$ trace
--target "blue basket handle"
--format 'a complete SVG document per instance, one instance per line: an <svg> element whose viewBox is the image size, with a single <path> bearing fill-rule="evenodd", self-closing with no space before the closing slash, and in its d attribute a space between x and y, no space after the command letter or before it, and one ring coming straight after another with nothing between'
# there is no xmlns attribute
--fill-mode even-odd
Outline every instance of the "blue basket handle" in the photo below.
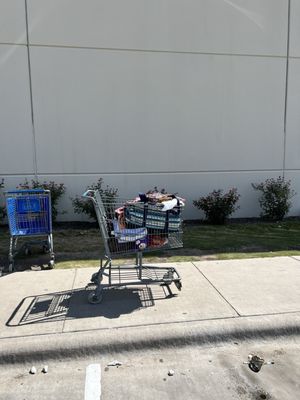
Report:
<svg viewBox="0 0 300 400"><path fill-rule="evenodd" d="M50 190L36 189L19 189L21 190L6 191L3 193L8 194L27 194L25 193L32 194L30 193L35 194L50 193Z"/></svg>

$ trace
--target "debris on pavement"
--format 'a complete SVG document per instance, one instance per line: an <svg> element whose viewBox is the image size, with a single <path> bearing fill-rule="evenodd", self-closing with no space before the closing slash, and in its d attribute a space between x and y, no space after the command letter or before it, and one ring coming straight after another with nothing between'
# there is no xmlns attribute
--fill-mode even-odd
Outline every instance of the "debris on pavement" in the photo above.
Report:
<svg viewBox="0 0 300 400"><path fill-rule="evenodd" d="M257 355L249 354L248 357L248 361L246 362L244 362L244 364L248 364L249 367L253 372L258 373L261 369L263 365L270 365L274 364L274 361L266 361L262 358Z"/></svg>
<svg viewBox="0 0 300 400"><path fill-rule="evenodd" d="M122 362L118 361L119 360L115 360L107 364L107 366L117 366L117 367L122 365Z"/></svg>
<svg viewBox="0 0 300 400"><path fill-rule="evenodd" d="M32 366L29 372L31 374L36 374L37 371L35 366Z"/></svg>
<svg viewBox="0 0 300 400"><path fill-rule="evenodd" d="M173 376L175 373L175 371L171 369L168 371L168 376Z"/></svg>

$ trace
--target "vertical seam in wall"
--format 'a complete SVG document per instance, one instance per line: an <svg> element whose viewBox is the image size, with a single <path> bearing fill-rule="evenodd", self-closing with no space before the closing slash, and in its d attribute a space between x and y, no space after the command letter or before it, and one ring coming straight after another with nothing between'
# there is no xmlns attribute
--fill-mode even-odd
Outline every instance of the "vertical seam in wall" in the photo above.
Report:
<svg viewBox="0 0 300 400"><path fill-rule="evenodd" d="M28 63L29 83L30 98L31 114L32 131L33 155L33 163L34 175L37 180L37 162L36 141L35 129L34 116L33 103L32 82L31 68L30 49L29 36L28 17L28 13L27 0L25 0L25 14L26 32L27 54Z"/></svg>
<svg viewBox="0 0 300 400"><path fill-rule="evenodd" d="M290 24L291 4L291 0L288 0L288 10L287 31L287 45L286 64L285 91L285 95L284 116L284 145L283 152L284 150L283 159L283 177L285 177L286 161L286 148L287 126L287 113L288 91L288 87L289 67L289 63L290 41Z"/></svg>

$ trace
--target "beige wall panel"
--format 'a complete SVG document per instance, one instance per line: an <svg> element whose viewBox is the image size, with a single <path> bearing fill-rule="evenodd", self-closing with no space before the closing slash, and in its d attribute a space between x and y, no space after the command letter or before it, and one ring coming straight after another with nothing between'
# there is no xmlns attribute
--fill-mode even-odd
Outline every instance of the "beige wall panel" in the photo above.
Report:
<svg viewBox="0 0 300 400"><path fill-rule="evenodd" d="M286 55L288 0L135 0L28 0L30 29L30 40L33 44L134 49L152 50L206 52L279 55Z"/></svg>
<svg viewBox="0 0 300 400"><path fill-rule="evenodd" d="M224 170L281 169L283 161L283 124L285 81L285 60L277 58L246 57L106 51L83 49L34 48L31 53L35 124L37 143L38 173L158 172Z"/></svg>
<svg viewBox="0 0 300 400"><path fill-rule="evenodd" d="M0 174L7 174L33 173L33 141L31 115L29 81L27 54L26 48L22 46L4 45L0 45L0 133L1 137L0 150Z"/></svg>
<svg viewBox="0 0 300 400"><path fill-rule="evenodd" d="M85 220L84 216L74 215L70 198L80 194L101 175L107 184L118 187L122 197L130 198L155 186L178 193L187 199L185 219L200 218L204 215L192 206L192 201L215 189L236 187L241 195L240 208L233 217L254 217L259 215L258 193L253 190L251 183L282 175L285 148L286 175L297 192L290 215L300 214L300 112L300 1L290 0L290 55L288 77L287 121L286 142L284 136L285 89L288 15L289 0L88 0L27 0L33 87L33 97L39 179L66 183L67 191L59 206L60 211L68 211L58 216L60 220ZM26 178L32 179L34 171L34 150L26 40L25 0L0 0L0 178L5 177L5 189L13 189Z"/></svg>
<svg viewBox="0 0 300 400"><path fill-rule="evenodd" d="M0 43L12 43L23 44L27 43L26 29L25 6L25 0L0 0Z"/></svg>
<svg viewBox="0 0 300 400"><path fill-rule="evenodd" d="M295 57L300 57L300 1L298 0L291 0L290 27L290 56Z"/></svg>
<svg viewBox="0 0 300 400"><path fill-rule="evenodd" d="M289 62L288 87L287 110L287 126L286 149L286 168L291 169L300 169L300 59L290 59Z"/></svg>

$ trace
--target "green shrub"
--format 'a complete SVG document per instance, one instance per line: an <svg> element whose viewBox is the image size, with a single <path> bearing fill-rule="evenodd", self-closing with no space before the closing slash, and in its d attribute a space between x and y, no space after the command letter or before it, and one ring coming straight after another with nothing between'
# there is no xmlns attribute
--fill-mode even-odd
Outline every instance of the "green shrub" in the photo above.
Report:
<svg viewBox="0 0 300 400"><path fill-rule="evenodd" d="M259 200L260 205L262 210L261 217L267 219L275 221L283 219L289 211L291 207L291 198L297 193L291 189L291 180L285 181L284 177L279 176L278 178L274 178L268 179L264 182L257 184L252 183L252 187L256 190L261 191L261 196Z"/></svg>
<svg viewBox="0 0 300 400"><path fill-rule="evenodd" d="M99 178L97 182L90 185L85 190L97 190L99 191L107 213L110 219L113 215L114 206L118 193L118 188L109 187L107 184L103 189L103 179ZM86 214L90 218L97 221L97 218L93 202L87 199L83 198L79 196L72 199L73 208L75 213L80 214Z"/></svg>
<svg viewBox="0 0 300 400"><path fill-rule="evenodd" d="M30 184L26 178L24 182L19 184L18 189L38 189L49 190L50 192L51 197L52 213L52 221L55 222L58 214L57 205L59 200L64 193L65 193L66 189L65 185L62 183L58 184L53 181L45 182L47 181L41 182L37 180L31 180Z"/></svg>
<svg viewBox="0 0 300 400"><path fill-rule="evenodd" d="M205 196L193 201L194 206L199 209L204 211L206 218L209 223L216 224L224 224L229 216L240 207L235 205L239 201L240 196L237 192L237 188L231 188L228 192L223 194L223 190L215 190L206 196Z"/></svg>

